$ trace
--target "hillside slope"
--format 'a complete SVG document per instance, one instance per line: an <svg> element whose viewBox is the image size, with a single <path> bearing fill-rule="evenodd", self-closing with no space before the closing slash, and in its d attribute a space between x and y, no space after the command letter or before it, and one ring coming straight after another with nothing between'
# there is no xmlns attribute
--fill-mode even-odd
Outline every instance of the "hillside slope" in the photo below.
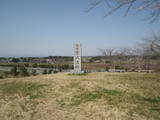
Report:
<svg viewBox="0 0 160 120"><path fill-rule="evenodd" d="M0 80L0 120L149 120L160 119L160 75L152 73L153 74L141 73L92 73L84 75L70 75L66 73L57 73L59 74L47 75L43 75L32 77L16 78L4 79Z"/></svg>

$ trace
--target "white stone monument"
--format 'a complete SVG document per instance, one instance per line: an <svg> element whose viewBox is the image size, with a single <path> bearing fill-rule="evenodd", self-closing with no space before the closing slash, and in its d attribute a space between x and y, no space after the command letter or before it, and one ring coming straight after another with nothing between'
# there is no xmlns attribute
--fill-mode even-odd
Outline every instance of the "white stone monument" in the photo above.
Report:
<svg viewBox="0 0 160 120"><path fill-rule="evenodd" d="M73 72L77 74L82 73L83 73L81 70L81 58L82 52L81 54L82 49L81 48L81 44L77 43L75 44L74 45L74 71Z"/></svg>

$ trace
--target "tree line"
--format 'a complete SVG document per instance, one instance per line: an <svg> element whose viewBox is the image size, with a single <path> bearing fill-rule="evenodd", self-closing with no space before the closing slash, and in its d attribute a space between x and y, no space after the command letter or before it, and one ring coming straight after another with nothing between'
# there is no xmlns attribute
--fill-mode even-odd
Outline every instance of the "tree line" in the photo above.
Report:
<svg viewBox="0 0 160 120"><path fill-rule="evenodd" d="M118 49L114 48L98 49L103 57L105 57L106 61L105 62L107 66L108 69L112 68L113 69L117 68L121 68L133 70L149 70L151 69L156 71L160 71L160 36L153 34L152 36L145 38L143 38L142 42L138 44L139 45L135 48L124 48Z"/></svg>

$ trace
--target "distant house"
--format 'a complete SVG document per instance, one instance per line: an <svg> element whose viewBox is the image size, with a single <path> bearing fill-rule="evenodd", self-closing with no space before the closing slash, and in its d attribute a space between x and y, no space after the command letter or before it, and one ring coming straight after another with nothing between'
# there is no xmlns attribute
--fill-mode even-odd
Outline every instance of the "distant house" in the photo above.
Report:
<svg viewBox="0 0 160 120"><path fill-rule="evenodd" d="M101 63L101 61L100 60L96 60L93 62L97 63Z"/></svg>
<svg viewBox="0 0 160 120"><path fill-rule="evenodd" d="M86 62L84 63L90 62L90 59L93 57L87 56L83 56L82 58L82 62Z"/></svg>
<svg viewBox="0 0 160 120"><path fill-rule="evenodd" d="M54 59L46 59L46 63L51 64L55 64L56 62L56 60Z"/></svg>
<svg viewBox="0 0 160 120"><path fill-rule="evenodd" d="M0 63L7 63L7 60L3 59L0 59Z"/></svg>

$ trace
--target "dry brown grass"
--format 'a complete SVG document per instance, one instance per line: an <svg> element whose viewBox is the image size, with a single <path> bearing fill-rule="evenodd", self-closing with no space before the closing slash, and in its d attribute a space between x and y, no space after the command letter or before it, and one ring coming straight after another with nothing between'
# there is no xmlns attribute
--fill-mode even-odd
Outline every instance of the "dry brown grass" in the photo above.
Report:
<svg viewBox="0 0 160 120"><path fill-rule="evenodd" d="M49 75L44 75L32 77L18 78L13 78L0 80L0 120L149 120L160 119L160 75L154 73L150 74L144 73L92 73L84 75L69 75L66 73L61 73L57 74Z"/></svg>

